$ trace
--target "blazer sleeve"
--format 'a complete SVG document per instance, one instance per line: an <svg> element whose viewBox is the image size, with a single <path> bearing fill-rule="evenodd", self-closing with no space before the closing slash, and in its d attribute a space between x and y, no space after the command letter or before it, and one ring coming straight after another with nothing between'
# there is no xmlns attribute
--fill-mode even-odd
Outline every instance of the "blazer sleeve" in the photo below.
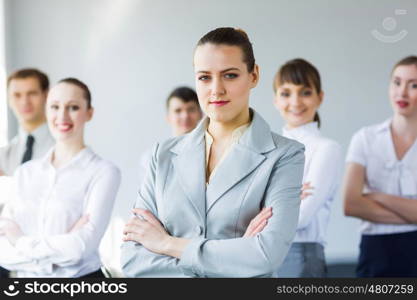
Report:
<svg viewBox="0 0 417 300"><path fill-rule="evenodd" d="M284 260L295 234L298 221L301 188L304 164L304 146L298 143L293 143L288 150L275 164L270 175L263 200L267 207L271 206L273 214L264 230L254 237L243 237L231 239L215 240L206 239L201 237L192 240L185 248L180 260L179 265L186 275L194 277L271 277ZM253 199L254 202L260 199Z"/></svg>
<svg viewBox="0 0 417 300"><path fill-rule="evenodd" d="M131 241L123 242L121 249L121 265L124 275L128 277L178 277L179 269L178 265L179 259L168 256L156 254L148 250L139 243ZM156 172L157 156L159 145L156 145L153 151L152 158L149 163L144 180L141 185L134 207L137 208L147 209L158 218L158 212L155 197Z"/></svg>

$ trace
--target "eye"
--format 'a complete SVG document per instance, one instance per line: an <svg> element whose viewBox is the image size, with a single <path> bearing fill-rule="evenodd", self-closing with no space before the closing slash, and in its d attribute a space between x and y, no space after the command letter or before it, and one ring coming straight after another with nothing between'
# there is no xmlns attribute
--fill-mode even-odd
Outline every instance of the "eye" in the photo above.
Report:
<svg viewBox="0 0 417 300"><path fill-rule="evenodd" d="M198 77L198 80L202 81L206 81L210 79L211 78L207 75L202 75Z"/></svg>
<svg viewBox="0 0 417 300"><path fill-rule="evenodd" d="M54 104L49 107L53 110L58 110L59 108L59 106L55 104Z"/></svg>
<svg viewBox="0 0 417 300"><path fill-rule="evenodd" d="M312 91L308 89L303 91L302 91L301 95L307 97L312 95Z"/></svg>
<svg viewBox="0 0 417 300"><path fill-rule="evenodd" d="M397 86L400 86L400 80L396 79L394 79L393 84Z"/></svg>
<svg viewBox="0 0 417 300"><path fill-rule="evenodd" d="M417 83L413 83L411 86L411 88L416 89L417 87Z"/></svg>
<svg viewBox="0 0 417 300"><path fill-rule="evenodd" d="M283 97L289 97L290 95L290 93L285 91L284 91L280 93L280 96Z"/></svg>
<svg viewBox="0 0 417 300"><path fill-rule="evenodd" d="M234 73L227 73L223 76L227 79L233 79L238 77L238 74Z"/></svg>
<svg viewBox="0 0 417 300"><path fill-rule="evenodd" d="M79 106L77 105L72 105L69 107L71 111L78 111L79 110Z"/></svg>

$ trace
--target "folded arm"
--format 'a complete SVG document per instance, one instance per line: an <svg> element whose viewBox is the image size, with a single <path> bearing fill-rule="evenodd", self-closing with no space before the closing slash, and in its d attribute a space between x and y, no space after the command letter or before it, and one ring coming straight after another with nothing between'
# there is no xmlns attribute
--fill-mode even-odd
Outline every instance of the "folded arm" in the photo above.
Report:
<svg viewBox="0 0 417 300"><path fill-rule="evenodd" d="M115 167L102 169L91 185L86 196L87 205L83 214L88 216L88 221L82 226L75 227L76 231L69 228L69 232L61 234L47 236L43 237L37 236L23 235L16 241L15 248L22 257L29 258L36 264L45 268L52 269L53 265L65 266L74 264L84 257L97 250L110 218L114 202L120 183L120 173Z"/></svg>
<svg viewBox="0 0 417 300"><path fill-rule="evenodd" d="M365 167L360 164L352 162L347 164L344 182L343 196L344 202L344 211L346 216L350 216L377 223L392 224L405 224L409 223L408 221L395 212L379 203L369 195L363 193L365 178Z"/></svg>
<svg viewBox="0 0 417 300"><path fill-rule="evenodd" d="M342 167L341 154L339 146L337 144L329 143L316 150L310 164L309 170L304 181L309 183L313 188L307 197L306 197L301 201L298 228L296 229L303 229L309 225L318 211L325 203L328 198L333 196L331 193L335 192L337 186L340 179L340 171Z"/></svg>

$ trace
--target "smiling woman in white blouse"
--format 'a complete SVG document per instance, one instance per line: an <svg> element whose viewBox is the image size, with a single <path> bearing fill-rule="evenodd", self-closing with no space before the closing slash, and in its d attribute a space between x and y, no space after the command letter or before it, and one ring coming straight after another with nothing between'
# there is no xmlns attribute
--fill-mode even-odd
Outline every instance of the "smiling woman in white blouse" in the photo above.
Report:
<svg viewBox="0 0 417 300"><path fill-rule="evenodd" d="M84 144L84 128L86 123L91 120L93 113L89 89L85 84L73 77L62 80L50 90L47 100L47 115L48 125L57 144L43 158L31 161L19 168L15 175L16 190L13 197L6 206L3 214L0 241L2 249L0 256L0 266L16 272L18 277L105 277L100 270L101 264L98 252L99 244L109 222L114 202L120 183L120 173L117 167L101 158Z"/></svg>
<svg viewBox="0 0 417 300"><path fill-rule="evenodd" d="M345 214L362 219L360 253L357 273L358 277L417 277L417 147L416 143L417 133L417 56L410 56L401 60L394 66L389 87L389 99L394 112L392 117L382 123L360 129L352 138L346 160L347 165L344 188Z"/></svg>
<svg viewBox="0 0 417 300"><path fill-rule="evenodd" d="M317 111L323 100L324 95L321 86L321 81L319 73L313 65L302 59L294 59L281 66L274 78L275 104L285 122L283 130L283 136L296 140L305 145L305 162L299 219L295 239L286 258L277 273L278 277L326 277L326 267L324 254L325 236L330 214L331 204L337 191L342 165L341 147L334 141L323 136L320 132L320 120Z"/></svg>

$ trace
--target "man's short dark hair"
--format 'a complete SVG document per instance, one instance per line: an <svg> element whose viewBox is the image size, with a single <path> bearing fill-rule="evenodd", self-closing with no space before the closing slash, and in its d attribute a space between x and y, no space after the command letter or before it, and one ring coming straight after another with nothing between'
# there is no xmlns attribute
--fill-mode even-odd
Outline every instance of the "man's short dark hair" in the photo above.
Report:
<svg viewBox="0 0 417 300"><path fill-rule="evenodd" d="M39 70L34 68L24 68L26 69L21 69L16 71L9 75L9 76L7 80L7 87L8 87L11 81L15 79L17 79L36 78L38 80L40 87L43 92L46 92L49 88L49 80L47 75Z"/></svg>
<svg viewBox="0 0 417 300"><path fill-rule="evenodd" d="M185 103L192 102L196 103L199 108L199 105L198 98L196 92L192 89L188 87L183 86L181 87L175 88L169 95L167 98L166 103L166 107L168 110L171 99L175 97L179 99Z"/></svg>

